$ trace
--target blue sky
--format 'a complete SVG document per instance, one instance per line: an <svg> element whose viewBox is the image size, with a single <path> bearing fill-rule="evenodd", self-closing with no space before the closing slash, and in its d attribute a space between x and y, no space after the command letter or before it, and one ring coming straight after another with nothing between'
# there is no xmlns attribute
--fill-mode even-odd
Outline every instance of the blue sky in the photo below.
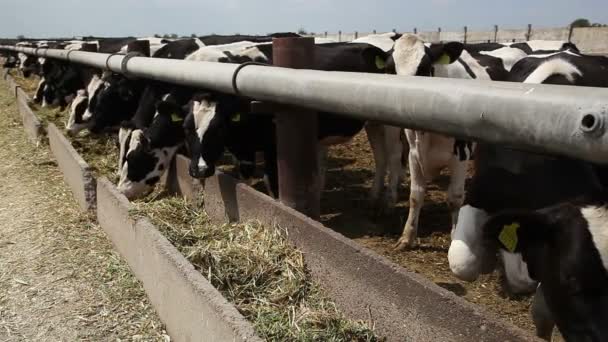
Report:
<svg viewBox="0 0 608 342"><path fill-rule="evenodd" d="M459 30L466 24L471 30L490 29L495 24L507 28L521 28L530 23L537 27L552 27L565 26L575 18L585 17L594 22L608 23L608 0L504 0L497 2L486 0L421 0L417 1L397 0L257 0L85 0L0 0L0 37L13 37L20 34L30 37L89 35L114 36L136 35L141 36L157 33L198 34L266 33L281 31L295 31L301 27L310 31L321 32L325 31L364 32L373 30L388 31L394 28L400 31L411 31L415 26L420 30L436 30L439 26L444 30Z"/></svg>

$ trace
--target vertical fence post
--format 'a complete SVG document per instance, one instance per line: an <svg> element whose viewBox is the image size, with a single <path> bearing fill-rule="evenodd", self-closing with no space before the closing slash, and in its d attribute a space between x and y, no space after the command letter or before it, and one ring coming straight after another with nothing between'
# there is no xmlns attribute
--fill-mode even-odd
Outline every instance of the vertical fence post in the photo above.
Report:
<svg viewBox="0 0 608 342"><path fill-rule="evenodd" d="M338 42L341 42L342 40L342 32L340 29L338 32Z"/></svg>
<svg viewBox="0 0 608 342"><path fill-rule="evenodd" d="M467 37L468 27L466 26L464 26L464 44L468 43L467 42Z"/></svg>
<svg viewBox="0 0 608 342"><path fill-rule="evenodd" d="M413 30L413 33L416 34L418 33L416 26Z"/></svg>
<svg viewBox="0 0 608 342"><path fill-rule="evenodd" d="M526 37L526 41L529 41L531 39L532 29L532 24L528 24L528 27Z"/></svg>
<svg viewBox="0 0 608 342"><path fill-rule="evenodd" d="M569 44L570 43L572 38L573 34L574 27L571 25L569 27L568 40Z"/></svg>
<svg viewBox="0 0 608 342"><path fill-rule="evenodd" d="M324 37L327 38L328 36L328 31L325 31L324 33Z"/></svg>
<svg viewBox="0 0 608 342"><path fill-rule="evenodd" d="M317 125L317 115L315 111L297 108L290 108L288 113L278 113L276 117L277 149L279 184L279 197L281 202L288 206L293 208L314 219L318 219L320 215L320 196L319 181ZM300 69L312 67L315 53L314 38L274 38L273 43L273 57L274 65L285 67Z"/></svg>
<svg viewBox="0 0 608 342"><path fill-rule="evenodd" d="M441 35L442 37L442 31L441 27L438 27L438 31L437 42L441 42L443 41Z"/></svg>
<svg viewBox="0 0 608 342"><path fill-rule="evenodd" d="M355 31L354 36L355 39L359 38L358 37L358 31Z"/></svg>
<svg viewBox="0 0 608 342"><path fill-rule="evenodd" d="M392 30L393 33L397 33L397 30L395 29Z"/></svg>
<svg viewBox="0 0 608 342"><path fill-rule="evenodd" d="M497 43L498 33L499 28L498 25L494 25L494 43Z"/></svg>
<svg viewBox="0 0 608 342"><path fill-rule="evenodd" d="M373 31L373 34L377 34L377 32L375 28Z"/></svg>

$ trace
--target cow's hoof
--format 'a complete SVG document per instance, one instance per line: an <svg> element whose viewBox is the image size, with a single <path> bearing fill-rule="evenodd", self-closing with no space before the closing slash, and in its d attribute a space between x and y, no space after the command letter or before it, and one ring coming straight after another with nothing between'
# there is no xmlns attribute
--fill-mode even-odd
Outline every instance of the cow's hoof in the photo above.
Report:
<svg viewBox="0 0 608 342"><path fill-rule="evenodd" d="M402 236L394 246L394 250L399 251L403 251L412 249L417 246L416 245L416 240L415 238L411 238L404 236Z"/></svg>

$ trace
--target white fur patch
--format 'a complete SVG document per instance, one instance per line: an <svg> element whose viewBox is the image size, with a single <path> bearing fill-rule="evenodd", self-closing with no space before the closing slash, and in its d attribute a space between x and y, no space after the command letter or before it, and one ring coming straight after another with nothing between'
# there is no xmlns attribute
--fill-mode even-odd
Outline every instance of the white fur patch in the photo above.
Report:
<svg viewBox="0 0 608 342"><path fill-rule="evenodd" d="M126 143L131 133L131 129L122 128L122 126L119 130L119 151L118 170L117 172L119 175L122 169L124 159L127 152L127 148Z"/></svg>
<svg viewBox="0 0 608 342"><path fill-rule="evenodd" d="M459 62L455 62L450 64L435 64L435 77L453 78L462 79L472 79L471 75L467 71L463 65ZM461 54L460 58L470 69L476 77L477 80L491 80L490 76L487 71L487 68L482 66L478 61L465 50L463 50Z"/></svg>
<svg viewBox="0 0 608 342"><path fill-rule="evenodd" d="M98 91L102 85L104 85L103 77L100 78L97 74L95 74L89 83L87 87L87 92L89 95L88 99L87 97L87 102L94 96L95 96ZM83 121L88 121L93 115L90 111L88 105L83 115Z"/></svg>
<svg viewBox="0 0 608 342"><path fill-rule="evenodd" d="M70 134L75 134L79 132L87 126L83 123L77 124L76 121L76 107L83 102L88 102L88 98L86 94L86 91L81 89L77 91L77 95L75 99L71 103L70 110L70 114L67 121L66 128Z"/></svg>
<svg viewBox="0 0 608 342"><path fill-rule="evenodd" d="M235 53L246 49L259 44L248 41L238 42L229 44L206 46L204 46L199 49L186 57L185 60L194 61L206 61L215 62L219 59L225 57L224 51Z"/></svg>
<svg viewBox="0 0 608 342"><path fill-rule="evenodd" d="M395 45L395 41L391 37L393 35L385 34L379 34L375 35L371 35L359 38L351 42L354 43L366 43L374 46L386 52L390 51Z"/></svg>
<svg viewBox="0 0 608 342"><path fill-rule="evenodd" d="M527 265L520 253L510 253L501 249L500 253L503 260L506 278L510 288L515 294L525 294L533 292L536 288L538 284L537 282L530 278Z"/></svg>
<svg viewBox="0 0 608 342"><path fill-rule="evenodd" d="M603 264L606 270L608 270L608 208L604 207L586 207L580 211L587 222L594 244L600 255Z"/></svg>
<svg viewBox="0 0 608 342"><path fill-rule="evenodd" d="M406 34L401 37L395 42L393 56L395 64L396 72L398 75L411 76L415 75L422 60L426 54L424 42L416 35Z"/></svg>
<svg viewBox="0 0 608 342"><path fill-rule="evenodd" d="M520 60L526 57L528 55L523 51L516 48L507 47L503 47L497 50L489 51L481 51L480 54L482 54L494 57L499 58L503 61L503 65L506 70L510 71L515 64Z"/></svg>
<svg viewBox="0 0 608 342"><path fill-rule="evenodd" d="M194 104L193 111L195 122L196 131L199 138L202 142L203 137L207 130L216 113L216 103L212 103L205 101L199 102L195 101Z"/></svg>
<svg viewBox="0 0 608 342"><path fill-rule="evenodd" d="M199 170L202 170L207 168L207 164L201 156L198 161L197 166Z"/></svg>
<svg viewBox="0 0 608 342"><path fill-rule="evenodd" d="M452 241L448 253L448 259L451 270L458 278L467 281L472 281L476 279L481 272L481 267L482 263L480 259L484 254L482 250L482 233L481 229L483 225L488 220L489 216L485 211L468 205L461 207L459 212L457 224L452 237Z"/></svg>
<svg viewBox="0 0 608 342"><path fill-rule="evenodd" d="M582 76L581 71L574 65L567 61L562 59L556 58L543 63L534 70L526 79L523 83L539 84L543 83L546 79L554 75L560 75L565 77L570 82L574 82L575 78L574 75Z"/></svg>

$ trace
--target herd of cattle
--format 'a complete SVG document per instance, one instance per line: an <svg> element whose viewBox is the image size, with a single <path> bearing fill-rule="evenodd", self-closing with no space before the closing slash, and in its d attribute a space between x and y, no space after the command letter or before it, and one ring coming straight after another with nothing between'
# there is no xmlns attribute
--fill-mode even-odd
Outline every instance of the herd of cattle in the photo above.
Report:
<svg viewBox="0 0 608 342"><path fill-rule="evenodd" d="M447 166L451 176L447 192L452 221L452 242L448 254L449 264L454 274L463 280L474 281L480 274L491 272L500 259L510 290L521 293L536 291L532 314L540 337L549 339L555 324L567 341L608 341L608 198L605 193L608 177L602 166L565 157L541 155L482 143L476 144L437 134L382 125L324 112L319 114L319 154L322 173L327 146L345 142L365 128L374 155L376 171L371 191L371 202L391 208L395 205L405 155L408 161L411 186L409 214L397 248L413 248L427 185ZM257 152L264 154L264 180L270 195L277 194L277 166L274 116L251 113L250 99L203 89L194 89L150 80L129 78L122 75L56 60L9 53L4 67L18 67L24 76L39 74L40 81L34 100L42 106L70 107L66 128L70 135L85 130L95 133L118 131L120 153L117 168L120 175L119 190L130 198L141 197L153 189L178 151L182 149L191 155L190 175L202 179L212 176L225 150L234 156L240 173L245 179L253 177ZM317 40L314 64L315 70L395 74L399 77L421 76L601 87L608 87L608 58L584 55L573 44L559 41L535 41L513 44L424 43L417 35L389 33L365 37L346 43ZM54 41L18 43L19 45L109 53L137 52L151 57L227 63L257 62L272 65L272 38L298 36L289 32L266 36L210 36L172 41L156 38L119 38L60 42ZM465 193L466 166L472 158L475 172L470 185ZM381 197L388 176L386 195Z"/></svg>

